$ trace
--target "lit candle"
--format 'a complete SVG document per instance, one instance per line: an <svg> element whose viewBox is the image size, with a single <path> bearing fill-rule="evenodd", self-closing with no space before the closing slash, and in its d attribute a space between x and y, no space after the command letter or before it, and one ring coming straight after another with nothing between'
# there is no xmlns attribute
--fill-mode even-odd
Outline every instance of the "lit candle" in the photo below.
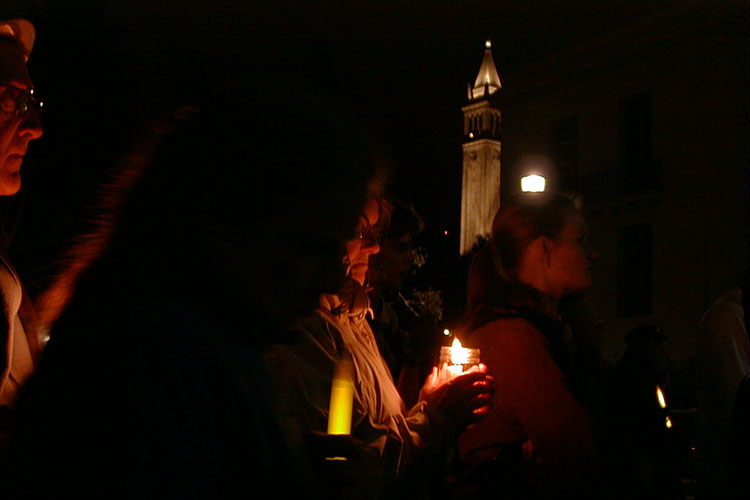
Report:
<svg viewBox="0 0 750 500"><path fill-rule="evenodd" d="M479 364L479 349L468 348L464 348L461 344L458 338L454 338L453 344L449 347L445 346L441 348L440 359L440 378L445 381L450 380L459 375L472 366Z"/></svg>
<svg viewBox="0 0 750 500"><path fill-rule="evenodd" d="M328 426L327 430L328 434L343 435L350 434L351 430L354 385L353 382L353 364L350 355L341 357L338 363L332 382L329 410Z"/></svg>

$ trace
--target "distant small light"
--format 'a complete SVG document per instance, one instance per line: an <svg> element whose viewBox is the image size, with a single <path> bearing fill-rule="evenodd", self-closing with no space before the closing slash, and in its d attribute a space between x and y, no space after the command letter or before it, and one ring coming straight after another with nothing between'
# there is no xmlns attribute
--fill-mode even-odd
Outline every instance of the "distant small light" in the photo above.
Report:
<svg viewBox="0 0 750 500"><path fill-rule="evenodd" d="M445 336L449 336L450 334L450 330L448 329L444 329L443 333Z"/></svg>
<svg viewBox="0 0 750 500"><path fill-rule="evenodd" d="M485 43L485 47L488 49L491 48L491 40L487 39Z"/></svg>
<svg viewBox="0 0 750 500"><path fill-rule="evenodd" d="M444 234L446 237L449 233L449 231L445 230L444 233Z"/></svg>
<svg viewBox="0 0 750 500"><path fill-rule="evenodd" d="M544 177L537 175L529 175L521 178L521 185L522 191L527 192L544 192L546 185L546 180Z"/></svg>
<svg viewBox="0 0 750 500"><path fill-rule="evenodd" d="M473 132L471 132L467 135L469 135L469 138L473 138L474 136Z"/></svg>
<svg viewBox="0 0 750 500"><path fill-rule="evenodd" d="M658 384L656 387L656 394L658 402L661 408L664 409L666 408L666 401L663 393Z"/></svg>
<svg viewBox="0 0 750 500"><path fill-rule="evenodd" d="M673 425L671 420L668 415L666 418L666 428L672 428L672 424Z"/></svg>

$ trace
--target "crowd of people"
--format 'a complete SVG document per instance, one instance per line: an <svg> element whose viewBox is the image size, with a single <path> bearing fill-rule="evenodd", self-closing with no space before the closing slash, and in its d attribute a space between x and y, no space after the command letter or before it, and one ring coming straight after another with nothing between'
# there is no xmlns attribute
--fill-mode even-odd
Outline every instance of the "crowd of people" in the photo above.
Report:
<svg viewBox="0 0 750 500"><path fill-rule="evenodd" d="M404 316L401 289L412 268L414 242L425 225L412 204L392 194L391 173L366 137L327 97L278 81L260 82L219 64L202 69L207 78L196 80L175 99L153 108L130 151L116 162L113 182L101 188L97 228L64 252L65 267L36 308L9 260L0 255L4 355L0 383L2 491L11 498L223 498L268 491L281 497L398 499L539 498L607 498L613 457L633 442L605 440L581 374L577 332L565 304L589 290L596 253L589 248L585 215L578 197L554 192L521 193L504 200L493 221L490 239L475 251L468 279L466 321L461 338L481 350L481 363L447 380L436 359L443 339L431 329L411 328ZM21 188L21 164L29 144L42 136L41 108L26 64L35 40L35 27L24 19L0 21L0 196L13 196ZM332 392L346 366L350 415L345 432L330 431ZM740 422L747 413L747 376L733 417ZM43 346L40 324L49 329L49 341ZM638 463L615 463L621 472ZM659 384L658 373L644 384Z"/></svg>

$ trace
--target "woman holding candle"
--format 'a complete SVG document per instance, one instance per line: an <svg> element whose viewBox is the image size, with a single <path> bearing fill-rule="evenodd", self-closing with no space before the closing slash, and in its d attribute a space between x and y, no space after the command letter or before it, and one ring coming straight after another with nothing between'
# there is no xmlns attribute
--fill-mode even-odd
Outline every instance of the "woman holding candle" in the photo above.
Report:
<svg viewBox="0 0 750 500"><path fill-rule="evenodd" d="M461 436L459 446L462 460L476 472L466 487L487 494L505 493L504 498L550 498L594 495L598 486L591 483L596 477L598 457L588 416L570 388L568 349L569 331L560 314L560 301L591 286L590 269L595 256L586 244L586 227L577 199L545 191L541 193L521 193L503 202L494 219L489 243L477 251L470 270L468 293L469 334L465 340L480 350L489 374L495 378L498 387L493 407L486 418Z"/></svg>
<svg viewBox="0 0 750 500"><path fill-rule="evenodd" d="M322 294L317 313L291 333L288 344L276 346L268 359L284 409L282 417L288 428L296 430L291 436L306 452L318 476L333 498L425 498L429 481L436 478L449 455L459 431L481 419L489 399L492 386L483 366L443 384L438 383L436 369L423 388L419 403L408 411L398 392L366 317L371 311L366 288L370 256L379 252L379 234L388 217L388 208L375 184L372 195L361 214L354 237L346 242L343 259L348 278L337 294ZM332 380L342 355L351 356L352 396L351 435L326 435L335 404L328 404L339 386ZM347 460L330 460L333 456Z"/></svg>

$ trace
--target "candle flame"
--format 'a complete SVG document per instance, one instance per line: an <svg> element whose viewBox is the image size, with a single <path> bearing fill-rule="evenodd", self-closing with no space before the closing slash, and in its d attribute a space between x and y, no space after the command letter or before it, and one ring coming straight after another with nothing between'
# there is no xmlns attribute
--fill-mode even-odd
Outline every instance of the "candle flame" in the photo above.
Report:
<svg viewBox="0 0 750 500"><path fill-rule="evenodd" d="M458 338L454 338L451 348L451 363L456 365L468 363L469 353L469 349L463 348Z"/></svg>
<svg viewBox="0 0 750 500"><path fill-rule="evenodd" d="M666 408L666 401L663 393L658 384L656 387L656 393L659 404L662 409Z"/></svg>
<svg viewBox="0 0 750 500"><path fill-rule="evenodd" d="M668 415L666 418L666 424L665 424L668 429L672 427L672 422Z"/></svg>

